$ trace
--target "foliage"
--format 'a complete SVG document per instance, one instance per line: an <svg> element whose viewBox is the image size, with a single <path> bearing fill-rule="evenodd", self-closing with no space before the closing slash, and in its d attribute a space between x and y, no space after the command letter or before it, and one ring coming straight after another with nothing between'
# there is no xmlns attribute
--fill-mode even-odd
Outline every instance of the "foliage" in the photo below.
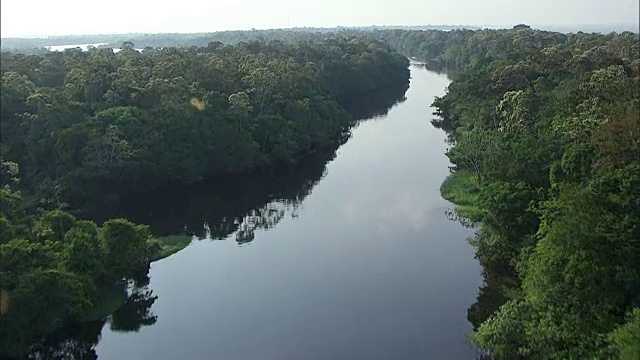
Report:
<svg viewBox="0 0 640 360"><path fill-rule="evenodd" d="M35 54L1 53L1 93L2 158L0 193L0 287L2 298L0 356L22 356L34 348L37 356L66 353L47 340L84 320L101 321L109 314L114 331L134 331L157 320L149 310L156 297L139 286L147 284L150 262L173 254L188 245L192 236L172 236L153 239L149 228L122 218L109 218L100 226L93 221L79 220L86 209L111 198L124 199L128 194L175 184L187 185L201 180L251 172L294 162L342 142L355 121L344 109L380 90L404 88L408 82L408 61L382 43L370 38L308 34L313 43L300 36L293 42L255 40L229 45L211 41L192 48L162 47L136 51L132 42L126 40L119 51L105 48L71 49L60 52L39 51ZM237 241L251 241L253 228L245 223ZM92 356L87 347L93 340L69 344L80 353ZM267 211L265 227L280 220ZM18 180L17 163L21 166L21 176ZM227 234L229 226L218 230Z"/></svg>
<svg viewBox="0 0 640 360"><path fill-rule="evenodd" d="M510 30L454 30L450 32L393 30L376 32L376 36L406 55L446 68L453 80L443 97L436 98L434 125L447 131L451 145L447 153L456 171L442 186L443 195L463 208L473 205L483 214L481 228L472 242L477 248L477 256L488 268L499 264L516 270L522 284L519 290L510 292L511 299L479 326L474 338L479 345L497 358L569 359L634 358L634 315L625 321L625 314L638 308L640 289L640 210L637 193L640 184L639 89L640 38L634 33L588 34L564 34L532 30L524 25ZM463 181L472 173L478 184L473 197L463 189L474 189Z"/></svg>
<svg viewBox="0 0 640 360"><path fill-rule="evenodd" d="M105 48L83 51L76 49L27 56L19 54L2 53L2 153L5 158L22 166L22 188L58 204L70 203L71 208L78 208L106 195L155 188L171 183L189 183L230 173L245 173L277 164L293 162L335 142L346 135L353 120L344 110L344 106L375 91L405 84L408 80L408 61L379 41L361 37L332 37L323 35L322 41L288 43L259 40L228 45L217 43L188 48L167 47L135 51L129 43L118 52Z"/></svg>
<svg viewBox="0 0 640 360"><path fill-rule="evenodd" d="M107 48L71 49L60 52L40 51L35 55L1 53L1 84L2 156L14 163L2 163L0 262L0 287L11 304L2 318L2 351L13 355L56 326L94 308L102 285L130 281L144 283L150 260L169 250L167 238L151 244L149 229L121 219L107 221L101 228L60 211L27 212L17 187L58 204L84 204L92 197L105 198L123 190L153 189L171 183L189 184L201 179L249 172L297 160L343 139L353 121L344 110L351 102L381 89L407 84L407 60L397 53L423 60L431 68L445 69L453 80L444 96L436 98L434 125L447 131L451 147L447 153L455 171L442 186L443 195L460 205L460 214L483 220L473 243L483 264L517 271L519 288L506 294L486 296L505 302L492 316L476 308L473 312L481 321L473 338L480 346L499 358L566 359L634 358L637 354L640 281L640 203L636 192L640 185L639 92L640 38L629 32L605 34L565 34L534 30L523 24L509 30L455 30L449 31L393 29L345 30L338 36L326 33L273 31L182 36L142 35L134 41L147 48L137 52L129 41L117 53ZM138 290L111 324L115 330L136 330L139 325L156 322L148 307L156 298ZM212 234L228 234L236 218L227 218L211 229ZM252 241L251 219L242 220L249 230L239 233L238 242ZM266 224L277 222L283 212L265 210ZM23 166L22 180L16 182L15 162ZM46 293L61 289L37 302L34 294ZM51 312L43 313L41 306L50 306ZM127 323L130 314L140 321Z"/></svg>
<svg viewBox="0 0 640 360"><path fill-rule="evenodd" d="M131 281L138 281L146 275L149 265L149 242L150 236L146 227L133 224L125 220L109 220L101 227L90 221L79 221L69 214L59 210L45 211L36 209L30 217L3 217L3 226L13 230L9 233L3 233L3 241L0 245L0 289L2 293L2 312L0 316L0 356L23 356L33 344L43 337L66 324L83 319L95 312L94 308L101 300L101 293L98 289L114 287L124 288ZM11 198L16 210L22 206L21 196L8 185L3 188L6 197Z"/></svg>
<svg viewBox="0 0 640 360"><path fill-rule="evenodd" d="M628 317L627 322L615 329L611 335L611 341L614 351L619 355L621 360L629 360L638 359L640 356L640 308L635 308L632 313Z"/></svg>

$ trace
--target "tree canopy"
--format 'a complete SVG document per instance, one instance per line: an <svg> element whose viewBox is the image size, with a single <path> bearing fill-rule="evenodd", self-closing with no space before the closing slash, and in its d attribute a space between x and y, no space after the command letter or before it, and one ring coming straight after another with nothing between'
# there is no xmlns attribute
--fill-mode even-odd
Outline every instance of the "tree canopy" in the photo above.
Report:
<svg viewBox="0 0 640 360"><path fill-rule="evenodd" d="M1 352L21 355L62 323L77 320L93 310L110 284L144 283L154 248L149 228L116 218L99 225L58 209L67 202L71 209L118 193L250 173L282 164L294 163L343 141L355 119L345 110L379 90L407 85L409 56L425 62L429 68L447 72L452 80L444 96L435 98L434 125L447 131L450 147L447 153L455 172L442 189L465 208L458 213L481 226L472 242L485 269L486 283L468 314L476 329L474 341L491 356L499 358L564 359L636 359L640 354L637 335L640 301L640 161L640 39L636 33L568 34L535 30L522 23L509 30L476 30L342 29L339 35L312 31L223 32L215 35L115 37L122 45L118 52L109 48L69 49L62 52L36 51L32 54L1 53L2 188L0 192L0 295L2 299ZM114 315L113 328L128 331L156 321L148 309L156 298L138 289ZM238 242L252 241L254 223L275 224L283 212L259 207L238 226L219 214L207 214L220 237L238 229ZM301 191L286 198L305 197L310 184L297 178ZM490 270L497 268L517 274L516 280ZM41 346L38 351L55 353L57 346ZM141 314L134 323L127 322L127 313ZM238 214L255 204L238 204ZM509 285L498 291L489 287L497 283ZM85 341L71 344L86 351Z"/></svg>
<svg viewBox="0 0 640 360"><path fill-rule="evenodd" d="M233 178L295 163L314 155L322 160L312 162L313 179L297 175L290 180L299 184L299 192L284 197L284 209L276 211L268 204L255 204L255 194L268 190L261 198L278 195L278 185L255 183L253 192L235 200L230 213L239 216L253 209L238 225L227 214L213 214L211 236L222 237L237 229L237 242L251 242L255 228L272 226L281 219L287 207L296 206L322 174L326 158L348 137L349 129L357 120L346 110L385 90L392 104L405 92L408 81L408 60L377 40L351 36L347 37L324 37L322 41L287 43L261 40L225 45L215 41L201 47L180 48L168 47L137 50L132 42L125 42L118 53L109 48L73 49L35 54L1 53L1 75L2 187L0 191L0 292L1 300L0 357L33 357L96 356L91 349L97 340L93 330L108 317L115 331L135 331L156 321L149 309L156 298L145 288L150 262L167 253L148 227L114 215L101 219L101 224L80 218L104 204L116 203L135 193L170 186L186 186L206 179ZM189 243L191 235L201 235L202 228L185 228L183 223L170 230L189 233L182 246ZM74 333L89 324L89 338ZM69 332L71 338L59 339L59 334Z"/></svg>
<svg viewBox="0 0 640 360"><path fill-rule="evenodd" d="M353 119L343 107L378 90L408 83L407 60L378 41L359 37L330 37L320 42L301 42L291 45L276 41L256 41L227 45L211 42L206 47L147 49L139 52L126 43L117 54L112 49L68 50L40 55L2 54L2 154L6 159L21 164L23 188L36 189L42 197L75 204L86 203L89 198L111 192L154 188L169 183L190 183L224 174L249 172L277 164L295 162L308 154L338 141L347 134Z"/></svg>
<svg viewBox="0 0 640 360"><path fill-rule="evenodd" d="M521 285L493 298L506 303L494 313L474 307L469 312L478 327L474 340L491 355L500 358L569 359L639 358L638 340L630 332L637 327L637 315L640 304L640 204L637 190L640 185L640 95L639 90L640 40L637 34L564 34L532 30L524 25L510 30L454 30L450 32L390 30L375 33L400 52L446 69L453 79L444 96L435 99L436 115L433 124L448 131L451 146L447 154L457 172L472 174L478 195L462 199L467 209L470 200L481 215L481 227L473 241L478 257L487 269L499 266L511 268L517 273ZM490 291L483 289L478 301L485 301ZM450 192L451 181L445 189Z"/></svg>

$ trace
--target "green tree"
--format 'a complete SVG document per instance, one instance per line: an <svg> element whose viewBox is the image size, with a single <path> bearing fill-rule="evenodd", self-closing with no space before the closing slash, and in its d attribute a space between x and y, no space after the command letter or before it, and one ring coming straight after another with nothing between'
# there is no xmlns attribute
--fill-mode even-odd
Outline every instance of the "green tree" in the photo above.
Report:
<svg viewBox="0 0 640 360"><path fill-rule="evenodd" d="M126 279L130 280L135 279L142 268L146 274L149 264L149 260L148 241L151 236L148 227L134 224L124 219L113 219L106 222L100 230L99 236L106 246L106 268L109 273L121 279Z"/></svg>

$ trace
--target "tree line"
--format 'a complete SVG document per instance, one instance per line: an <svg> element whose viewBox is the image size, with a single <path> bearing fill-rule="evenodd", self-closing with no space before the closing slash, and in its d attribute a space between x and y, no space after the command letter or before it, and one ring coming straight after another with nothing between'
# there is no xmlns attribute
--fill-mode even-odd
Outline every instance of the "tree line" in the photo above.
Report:
<svg viewBox="0 0 640 360"><path fill-rule="evenodd" d="M353 120L343 108L351 102L379 90L408 83L407 60L373 39L337 37L313 43L305 42L289 45L276 41L269 42L257 41L232 45L213 43L201 48L167 48L136 51L132 43L125 43L121 52L114 53L112 49L68 50L40 55L2 54L2 152L5 159L18 163L22 170L22 186L38 190L42 197L62 202L84 203L92 196L104 196L105 191L150 189L169 183L190 183L224 174L248 172L280 163L295 162L308 154L337 141L348 132Z"/></svg>
<svg viewBox="0 0 640 360"><path fill-rule="evenodd" d="M119 48L122 43L127 41L135 43L140 50L146 47L188 47L193 46L200 47L205 46L209 43L218 41L227 44L235 44L241 42L248 42L262 39L268 42L274 40L292 44L302 41L312 41L316 42L324 40L327 36L348 36L353 35L353 31L366 31L380 29L443 30L449 30L461 28L478 29L479 27L467 25L463 26L453 25L426 25L422 26L382 26L360 27L329 27L325 28L313 27L302 27L281 29L239 30L233 30L204 33L158 33L154 34L140 33L117 34L76 35L54 36L39 38L3 38L0 46L0 50L23 53L46 53L49 46L82 45L93 44L97 47L104 47Z"/></svg>
<svg viewBox="0 0 640 360"><path fill-rule="evenodd" d="M118 53L109 48L75 49L37 54L1 53L1 75L2 187L0 191L0 293L1 298L0 356L18 357L65 353L55 341L57 333L88 321L103 323L106 316L114 313L111 326L126 330L156 321L148 309L156 298L144 291L150 262L166 253L149 228L120 218L106 219L100 224L74 216L92 205L138 191L190 184L224 176L241 176L278 166L298 163L308 156L333 148L349 136L349 130L356 120L345 109L386 89L406 89L409 75L408 60L379 41L370 38L324 36L322 41L289 43L260 40L227 45L214 41L202 47L162 47L137 51L134 44L126 41ZM276 223L280 219L255 217L247 220L238 241L251 241L254 223ZM119 313L136 312L136 322L129 325ZM94 340L73 344L85 353Z"/></svg>
<svg viewBox="0 0 640 360"><path fill-rule="evenodd" d="M639 91L640 41L637 33L585 34L565 34L533 30L524 25L508 30L455 30L448 32L394 30L374 33L376 38L384 40L400 52L446 69L453 79L444 96L435 99L436 117L432 123L448 132L450 145L447 154L456 169L443 190L461 204L460 212L482 224L473 241L479 259L486 267L498 265L512 269L518 276L517 284L503 295L506 302L494 313L484 313L473 339L491 355L498 358L565 359L637 359L640 355L640 180L640 95Z"/></svg>

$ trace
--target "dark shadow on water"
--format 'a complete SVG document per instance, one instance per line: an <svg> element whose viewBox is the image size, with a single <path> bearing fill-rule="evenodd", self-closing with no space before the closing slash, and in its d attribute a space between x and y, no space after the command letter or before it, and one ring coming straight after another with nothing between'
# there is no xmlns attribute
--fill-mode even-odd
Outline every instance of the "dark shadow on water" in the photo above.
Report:
<svg viewBox="0 0 640 360"><path fill-rule="evenodd" d="M474 332L478 330L480 326L494 314L510 299L509 294L513 294L515 290L519 288L520 282L514 269L508 265L497 263L485 263L481 261L483 281L482 285L478 290L475 302L468 307L467 312L467 320L473 327ZM482 224L473 221L463 216L455 209L447 209L444 213L449 221L455 222L468 229L479 229ZM476 347L476 359L481 360L492 360L494 358L482 349Z"/></svg>
<svg viewBox="0 0 640 360"><path fill-rule="evenodd" d="M258 228L268 229L276 225L287 213L294 216L300 204L325 174L326 164L334 158L337 147L320 151L310 156L297 166L285 166L267 171L250 175L234 175L202 182L189 186L180 185L170 186L148 193L132 194L112 208L103 208L100 214L94 213L92 217L100 220L115 217L124 217L134 222L149 225L153 234L159 236L184 233L201 238L224 239L238 230L238 242L246 242L251 240L253 231Z"/></svg>
<svg viewBox="0 0 640 360"><path fill-rule="evenodd" d="M147 193L125 194L109 194L110 198L99 204L87 204L93 210L78 213L79 217L101 222L110 218L123 217L137 223L149 225L154 236L189 234L200 238L225 239L235 233L235 239L240 245L254 240L256 230L273 228L286 216L296 217L301 204L315 186L326 174L326 165L336 157L336 151L347 139L345 139L328 148L321 149L294 165L282 166L258 173L229 176L209 180L188 186L180 185L167 186ZM152 326L158 319L150 309L157 298L144 287L132 290L127 299L114 313L98 321L75 324L70 324L51 334L33 347L30 358L37 359L96 359L95 345L99 342L101 332L107 322L113 332L137 332L144 326ZM350 103L349 110L356 121L386 114L395 104L404 101L407 85L382 92L371 94L368 98ZM140 274L141 285L149 281L145 274Z"/></svg>
<svg viewBox="0 0 640 360"><path fill-rule="evenodd" d="M94 360L98 358L97 354L94 349L100 338L100 334L106 320L96 321L70 325L65 328L51 334L43 340L43 342L37 345L33 351L29 354L28 359L50 359L54 360L81 359Z"/></svg>
<svg viewBox="0 0 640 360"><path fill-rule="evenodd" d="M155 324L158 317L152 314L151 307L158 297L153 295L152 291L143 288L141 289L135 289L128 297L122 306L110 316L110 327L112 331L121 332L137 332L144 326L149 326Z"/></svg>
<svg viewBox="0 0 640 360"><path fill-rule="evenodd" d="M169 186L146 193L127 194L118 200L92 207L99 209L81 214L81 217L87 217L100 222L110 218L123 217L137 223L149 225L153 234L159 236L178 234L187 234L201 238L224 239L235 232L237 242L242 243L253 241L255 229L270 229L286 216L297 216L300 204L311 192L313 188L326 174L326 165L335 158L336 150L348 139L344 139L330 147L316 151L295 165L285 165L257 173L227 176L204 181L191 185L177 185ZM405 85L370 94L366 99L353 100L347 108L355 119L365 119L386 114L395 105L405 100L405 93L408 87Z"/></svg>
<svg viewBox="0 0 640 360"><path fill-rule="evenodd" d="M483 269L482 274L484 279L483 284L479 289L476 300L467 310L467 319L472 325L475 332L482 324L498 311L500 307L510 299L508 294L519 287L519 281L513 269L499 264L482 264ZM479 360L491 360L496 359L489 354L481 349L476 348L476 358Z"/></svg>
<svg viewBox="0 0 640 360"><path fill-rule="evenodd" d="M509 294L520 286L518 278L513 268L503 264L483 263L481 261L483 282L478 291L475 302L467 309L467 320L473 327L474 332L488 319L500 309L509 299ZM457 222L464 227L470 229L477 229L481 224L475 223L469 219L461 215L454 209L446 209L445 215L449 221ZM476 359L481 360L492 360L492 357L480 349L476 347Z"/></svg>
<svg viewBox="0 0 640 360"><path fill-rule="evenodd" d="M158 318L152 314L151 307L157 298L151 291L145 288L138 288L132 290L120 308L108 317L95 321L69 324L44 338L40 343L35 345L27 358L32 359L43 359L62 360L73 359L94 360L98 358L95 347L100 340L102 330L106 324L110 324L111 330L121 332L139 331L144 326L154 325Z"/></svg>
<svg viewBox="0 0 640 360"><path fill-rule="evenodd" d="M439 74L450 74L451 71L448 70L446 66L439 62L438 61L425 59L421 60L413 58L411 60L411 65L418 67L423 67L427 70Z"/></svg>
<svg viewBox="0 0 640 360"><path fill-rule="evenodd" d="M353 118L359 121L382 116L387 115L390 109L399 104L403 103L406 99L405 94L409 87L409 84L407 83L381 91L371 93L366 97L355 99L344 106L346 109Z"/></svg>
<svg viewBox="0 0 640 360"><path fill-rule="evenodd" d="M478 293L475 303L470 306L467 311L467 318L476 330L505 303L509 300L507 295L510 291L518 286L518 281L512 269L507 267L495 264L483 264L483 284Z"/></svg>
<svg viewBox="0 0 640 360"><path fill-rule="evenodd" d="M513 268L502 264L481 263L483 279L483 283L479 290L475 301L467 310L467 319L472 325L475 332L482 324L499 310L499 308L509 300L508 294L520 286L518 278ZM448 220L457 222L466 228L476 228L481 226L460 215L456 210L449 209L444 213ZM481 349L476 349L476 359L483 360L489 360L494 359Z"/></svg>

